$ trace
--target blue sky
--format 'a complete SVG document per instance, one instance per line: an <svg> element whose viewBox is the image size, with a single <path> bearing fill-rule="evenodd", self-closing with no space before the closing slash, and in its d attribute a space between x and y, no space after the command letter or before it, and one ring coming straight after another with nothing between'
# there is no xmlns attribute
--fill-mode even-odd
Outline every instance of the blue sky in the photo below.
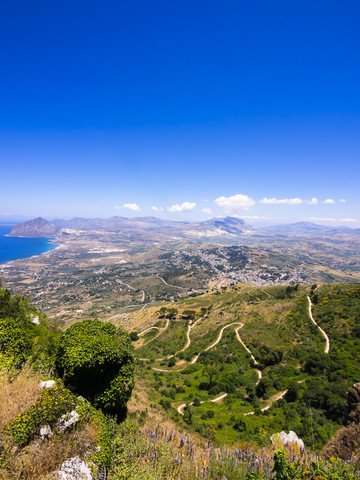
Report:
<svg viewBox="0 0 360 480"><path fill-rule="evenodd" d="M358 26L360 7L359 1L221 1L71 1L60 2L3 0L0 7L1 74L0 79L0 219L41 216L49 218L81 216L156 216L178 220L199 220L226 214L239 215L251 222L285 222L303 220L360 227L360 125L360 30Z"/></svg>

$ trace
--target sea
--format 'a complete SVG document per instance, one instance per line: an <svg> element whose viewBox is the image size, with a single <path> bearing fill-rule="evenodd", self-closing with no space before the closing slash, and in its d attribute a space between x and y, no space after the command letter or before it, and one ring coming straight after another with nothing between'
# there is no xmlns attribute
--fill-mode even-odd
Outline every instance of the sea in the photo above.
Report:
<svg viewBox="0 0 360 480"><path fill-rule="evenodd" d="M8 237L4 236L12 230L12 226L0 226L0 264L3 264L9 261L13 260L26 258L44 253L57 247L57 245L50 242L52 238L28 238Z"/></svg>

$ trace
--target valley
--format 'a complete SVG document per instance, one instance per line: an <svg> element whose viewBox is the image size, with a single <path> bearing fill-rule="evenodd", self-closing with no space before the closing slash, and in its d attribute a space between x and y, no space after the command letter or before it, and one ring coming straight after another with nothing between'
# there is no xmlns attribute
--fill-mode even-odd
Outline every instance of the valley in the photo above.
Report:
<svg viewBox="0 0 360 480"><path fill-rule="evenodd" d="M337 282L360 282L360 236L355 229L317 229L309 225L268 231L256 229L240 219L228 217L195 224L164 221L153 218L125 219L120 216L112 219L74 219L70 221L55 221L57 232L53 241L60 246L40 256L10 262L0 267L0 279L5 287L32 298L34 304L59 324L66 325L83 318L97 316L129 327L132 323L131 316L133 312L168 302L175 303L181 299L198 295L242 282L259 286ZM34 231L39 235L39 228L44 226L42 220L34 219ZM27 224L23 232L20 226L20 233L30 232ZM45 224L46 232L53 227Z"/></svg>

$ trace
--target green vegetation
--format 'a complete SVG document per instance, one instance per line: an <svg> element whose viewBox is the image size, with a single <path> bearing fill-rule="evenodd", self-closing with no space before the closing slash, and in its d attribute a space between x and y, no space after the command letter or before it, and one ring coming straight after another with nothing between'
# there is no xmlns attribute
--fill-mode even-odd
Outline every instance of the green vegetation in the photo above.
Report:
<svg viewBox="0 0 360 480"><path fill-rule="evenodd" d="M144 426L146 417L142 412L137 416L133 415L121 425L114 436L113 449L112 480L192 480L196 479L219 480L268 480L272 479L283 480L355 480L358 476L359 464L346 462L339 460L331 459L326 463L308 452L302 452L296 447L286 451L282 448L274 452L266 449L259 451L254 450L249 444L243 443L235 449L226 449L217 447L206 439L200 440L190 435L179 434L173 429L169 430L159 425ZM207 433L212 437L212 428Z"/></svg>
<svg viewBox="0 0 360 480"><path fill-rule="evenodd" d="M191 345L170 360L155 362L138 362L138 375L151 382L150 398L160 403L172 418L191 431L203 435L213 426L215 439L218 443L236 444L239 440L252 441L261 446L267 446L271 435L282 430L294 430L311 449L320 450L342 425L346 392L353 383L359 381L360 361L360 289L351 285L328 286L307 288L295 285L288 287L267 287L266 290L249 287L226 289L223 293L205 295L177 303L178 319L171 321L167 330L148 342L145 348L149 358L162 358L184 348L186 340L182 335L182 343L171 350L165 340L176 336L176 323L188 317L200 319L190 331ZM324 353L325 341L317 326L311 322L308 311L307 293L312 295L315 304L313 312L315 319L328 334L331 345L329 354ZM235 335L237 324L224 330L221 340L217 345L205 351L217 338L222 327L238 321L245 325L238 332L242 340L255 358L257 365ZM182 404L187 404L182 417L174 409ZM136 351L137 357L143 357L144 347ZM209 401L226 394L221 401L213 403ZM259 382L255 368L261 370L262 378Z"/></svg>
<svg viewBox="0 0 360 480"><path fill-rule="evenodd" d="M154 344L150 343L141 347L138 351L140 357L151 358L165 357L178 351L183 347L186 341L186 334L189 320L181 318L177 319L172 318L170 321L171 325L171 328L165 330ZM146 342L154 338L159 332L155 330L151 330L144 336Z"/></svg>
<svg viewBox="0 0 360 480"><path fill-rule="evenodd" d="M96 320L84 321L71 327L63 334L55 328L50 327L45 317L37 312L26 299L11 295L10 291L0 289L0 386L1 390L0 411L0 478L32 480L43 478L68 458L78 456L87 460L95 474L101 467L111 468L111 441L119 419L124 412L133 387L133 372L134 368L133 349L129 335L119 328ZM59 378L55 379L54 386L40 390L39 382L42 374L48 378L53 371L57 371L66 382L71 381L76 394L69 390ZM70 418L70 411L75 419L73 424L64 427L64 422ZM102 411L116 413L117 417L106 417ZM45 440L40 440L41 427L45 427ZM91 403L81 397L79 393L87 397Z"/></svg>
<svg viewBox="0 0 360 480"><path fill-rule="evenodd" d="M60 332L50 326L44 315L38 315L35 308L30 305L28 300L17 295L13 296L8 290L4 290L0 288L0 369L19 369L30 357L32 363L42 367L50 372L54 366L54 360L60 336ZM33 318L37 318L37 323L33 323Z"/></svg>
<svg viewBox="0 0 360 480"><path fill-rule="evenodd" d="M49 326L45 317L38 314L28 301L0 289L0 384L14 404L16 379L29 372L23 387L23 394L31 380L35 385L31 403L19 403L19 408L0 424L0 478L30 480L44 478L66 459L77 455L91 463L95 475L106 466L109 480L192 480L196 479L219 480L306 480L353 480L359 477L359 459L355 456L350 463L332 459L325 463L309 451L273 449L269 436L282 430L294 430L309 448L319 451L342 425L347 389L360 379L360 288L356 285L333 285L312 288L299 286L258 288L245 286L225 289L222 293L205 295L177 302L177 308L162 307L153 318L156 328L143 335L138 327L132 338L119 327L96 320L87 320L74 324L63 333ZM142 410L133 411L124 419L127 402L133 389L134 367L133 343L137 346L136 372L146 392L139 401ZM313 299L313 317L330 338L330 354L324 353L325 341L318 327L310 321L307 294ZM53 388L40 390L34 378L40 372L48 377L56 371L57 377ZM71 411L78 412L78 420L64 433L60 427L62 417ZM44 441L39 438L40 428L45 425L51 427L52 437ZM0 405L0 413L6 411L5 400ZM191 342L186 349L188 328ZM141 360L146 352L152 360ZM175 357L157 360L176 353ZM32 322L38 316L39 324Z"/></svg>
<svg viewBox="0 0 360 480"><path fill-rule="evenodd" d="M17 445L24 446L34 439L39 430L42 425L48 425L52 428L61 416L72 410L78 406L78 398L73 394L60 383L57 383L54 387L43 390L37 401L26 411L19 415L3 429L3 433L11 436Z"/></svg>
<svg viewBox="0 0 360 480"><path fill-rule="evenodd" d="M279 449L274 456L274 467L273 472L275 480L306 480L310 479L319 480L356 480L358 477L357 473L354 468L339 460L331 459L326 463L322 461L314 461L307 463L299 461L290 463L287 457L284 449ZM249 476L249 478L257 478ZM262 478L260 475L258 478Z"/></svg>
<svg viewBox="0 0 360 480"><path fill-rule="evenodd" d="M123 414L126 408L126 404L131 395L134 383L134 371L133 348L128 334L111 324L102 323L98 320L85 320L70 327L62 336L57 354L56 365L59 376L63 378L65 382L74 386L78 392L93 403L97 407L109 412Z"/></svg>

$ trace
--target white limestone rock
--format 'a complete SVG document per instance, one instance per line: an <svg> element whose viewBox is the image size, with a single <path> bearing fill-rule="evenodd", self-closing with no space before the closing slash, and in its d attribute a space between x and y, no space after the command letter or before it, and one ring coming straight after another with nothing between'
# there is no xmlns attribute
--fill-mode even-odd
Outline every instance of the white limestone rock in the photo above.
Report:
<svg viewBox="0 0 360 480"><path fill-rule="evenodd" d="M41 438L41 440L45 441L45 440L49 439L53 436L52 431L49 425L45 425L40 428L39 434Z"/></svg>
<svg viewBox="0 0 360 480"><path fill-rule="evenodd" d="M58 480L94 480L93 476L90 469L86 463L77 456L71 458L67 460L61 465L60 469L57 473Z"/></svg>
<svg viewBox="0 0 360 480"><path fill-rule="evenodd" d="M281 433L277 433L271 436L270 439L272 443L276 445L279 444L283 445L294 444L299 446L302 451L305 448L303 440L299 438L295 432L291 431L289 431L288 435L286 432L282 431Z"/></svg>
<svg viewBox="0 0 360 480"><path fill-rule="evenodd" d="M40 382L41 389L42 388L50 388L54 387L55 383L55 381L53 380L47 380L49 381L44 381Z"/></svg>
<svg viewBox="0 0 360 480"><path fill-rule="evenodd" d="M59 427L59 431L62 432L69 427L75 423L79 420L79 414L74 410L61 416L58 422Z"/></svg>

